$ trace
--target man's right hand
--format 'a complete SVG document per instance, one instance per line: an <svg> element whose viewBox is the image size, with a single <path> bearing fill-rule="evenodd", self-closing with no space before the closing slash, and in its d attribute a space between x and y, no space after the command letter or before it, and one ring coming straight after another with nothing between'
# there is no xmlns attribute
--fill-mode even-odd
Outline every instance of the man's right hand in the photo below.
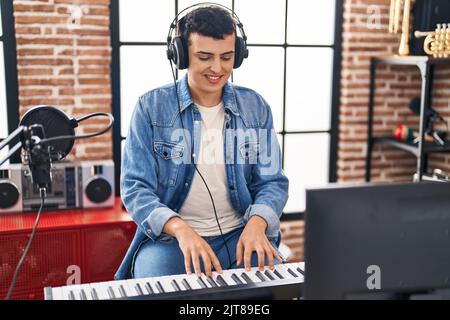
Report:
<svg viewBox="0 0 450 320"><path fill-rule="evenodd" d="M212 275L212 266L217 272L222 273L222 269L219 261L215 253L206 241L201 237L198 234L190 225L178 217L173 217L167 221L163 228L163 232L173 236L178 240L180 248L183 251L185 268L187 275L192 273L191 261L194 267L194 271L197 276L201 275L200 261L199 259L201 256L207 277Z"/></svg>

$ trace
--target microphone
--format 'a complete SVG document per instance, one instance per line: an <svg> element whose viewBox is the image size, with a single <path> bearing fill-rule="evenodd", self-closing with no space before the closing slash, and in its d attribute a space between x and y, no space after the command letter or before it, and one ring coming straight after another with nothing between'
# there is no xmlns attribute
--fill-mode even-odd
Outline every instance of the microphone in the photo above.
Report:
<svg viewBox="0 0 450 320"><path fill-rule="evenodd" d="M46 105L41 105L32 108L26 112L20 121L19 125L28 128L21 137L22 146L25 151L22 161L30 167L33 183L40 188L48 188L51 182L51 174L50 170L52 161L58 161L63 159L71 150L74 143L74 139L61 140L45 143L41 142L45 139L59 136L70 135L75 136L74 128L79 125L76 120L68 117L65 113L55 107Z"/></svg>
<svg viewBox="0 0 450 320"><path fill-rule="evenodd" d="M47 188L51 182L51 165L52 161L59 161L65 158L70 152L73 146L75 139L89 138L103 134L112 127L114 120L113 116L108 113L98 112L87 115L77 119L68 116L57 107L46 105L40 105L32 108L25 113L19 123L19 127L6 139L0 143L0 150L4 147L18 135L20 140L10 151L5 158L0 160L0 165L4 162L22 147L24 151L22 155L22 163L28 165L32 174L33 183L39 186L39 188ZM104 116L108 117L110 121L107 127L95 133L80 135L75 135L75 129L80 122L95 116Z"/></svg>

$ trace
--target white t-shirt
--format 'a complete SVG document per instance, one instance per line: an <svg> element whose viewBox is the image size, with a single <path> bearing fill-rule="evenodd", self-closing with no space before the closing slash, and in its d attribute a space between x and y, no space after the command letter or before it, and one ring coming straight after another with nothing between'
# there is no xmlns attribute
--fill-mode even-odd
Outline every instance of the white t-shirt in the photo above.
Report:
<svg viewBox="0 0 450 320"><path fill-rule="evenodd" d="M202 118L201 125L201 135L200 150L197 161L197 168L205 180L208 186L214 201L218 219L222 230L224 234L233 230L238 227L243 225L242 216L233 208L229 197L224 158L224 147L223 134L225 117L223 103L222 101L219 105L212 107L205 107L197 105ZM196 170L194 176L187 198L179 212L182 218L201 236L215 236L220 235L220 231L215 216L210 196L204 182Z"/></svg>

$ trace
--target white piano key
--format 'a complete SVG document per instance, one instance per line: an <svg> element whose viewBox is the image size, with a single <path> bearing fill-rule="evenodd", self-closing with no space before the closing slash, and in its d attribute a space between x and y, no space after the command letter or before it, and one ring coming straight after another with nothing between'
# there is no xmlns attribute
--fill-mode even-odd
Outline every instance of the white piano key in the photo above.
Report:
<svg viewBox="0 0 450 320"><path fill-rule="evenodd" d="M119 290L119 285L120 285L122 281L108 281L108 284L106 288L108 295L109 299L115 299L122 298L122 295ZM109 293L110 288L111 288L114 294L114 297L111 297Z"/></svg>
<svg viewBox="0 0 450 320"><path fill-rule="evenodd" d="M233 285L233 282L229 282L224 275L225 274L224 272L221 274L217 272L214 271L212 274L212 278L216 283L219 287L224 287L228 286ZM220 280L219 279L219 275L225 283L225 284Z"/></svg>
<svg viewBox="0 0 450 320"><path fill-rule="evenodd" d="M138 294L134 288L133 284L131 283L129 279L125 280L124 279L122 285L127 296L128 297L138 296Z"/></svg>
<svg viewBox="0 0 450 320"><path fill-rule="evenodd" d="M287 273L292 277L290 278L296 278L296 279L298 278L300 274L295 269L293 265L291 264L286 264L284 265L283 266L283 267ZM297 277L295 277L292 275L291 274L288 270L288 269L292 270Z"/></svg>
<svg viewBox="0 0 450 320"><path fill-rule="evenodd" d="M174 292L176 291L173 287L171 283L171 277L169 276L165 276L161 277L157 277L153 279L156 281L155 284L158 280L160 282L163 288L166 293L169 292Z"/></svg>
<svg viewBox="0 0 450 320"><path fill-rule="evenodd" d="M106 300L110 299L109 294L108 296L107 290L108 282L97 282L99 283L91 284L91 289L95 289L100 300Z"/></svg>
<svg viewBox="0 0 450 320"><path fill-rule="evenodd" d="M130 293L130 296L134 296L147 295L149 294L146 289L145 286L145 281L142 280L144 279L127 279L126 282L127 282ZM136 287L136 286L138 283L142 291L142 293L139 292Z"/></svg>
<svg viewBox="0 0 450 320"><path fill-rule="evenodd" d="M73 300L74 295L72 296L71 294L72 290L72 286L66 286L62 288L62 295L64 300Z"/></svg>
<svg viewBox="0 0 450 320"><path fill-rule="evenodd" d="M280 278L276 275L275 270L280 274L283 278L284 279L290 279L295 277L288 273L288 272L283 264L278 264L280 265L276 265L275 269L273 272L273 273L278 279Z"/></svg>
<svg viewBox="0 0 450 320"><path fill-rule="evenodd" d="M116 293L116 298L126 298L128 295L128 291L129 291L127 282L125 281L127 280L121 280L119 281L113 281L109 282L114 286L114 292L118 292L118 296Z"/></svg>
<svg viewBox="0 0 450 320"><path fill-rule="evenodd" d="M99 295L96 289L97 294L97 298L94 297L93 290L94 283L89 283L91 284L84 284L83 283L82 288L85 292L88 299L89 300L93 300L100 299Z"/></svg>
<svg viewBox="0 0 450 320"><path fill-rule="evenodd" d="M292 264L288 264L284 265L285 270L294 278L298 279L299 278L301 274L296 270L296 266L295 265L291 263Z"/></svg>
<svg viewBox="0 0 450 320"><path fill-rule="evenodd" d="M90 291L85 289L88 288L88 285L83 285L79 284L81 285L73 285L72 284L71 289L74 293L76 300L83 300L82 295L82 290L84 290L86 300L92 300L92 299L89 293L89 292Z"/></svg>
<svg viewBox="0 0 450 320"><path fill-rule="evenodd" d="M304 270L301 267L303 266L298 263L294 263L290 266L289 267L292 271L298 275L298 278L300 282L302 282L304 281L304 277L303 274L298 271L297 269L299 266L302 271Z"/></svg>
<svg viewBox="0 0 450 320"><path fill-rule="evenodd" d="M256 276L256 272L259 271L258 267L254 267L249 271L245 271L245 269L241 269L243 270L239 273L242 274L242 272L244 272L248 275L253 282L258 283L263 281L258 277Z"/></svg>
<svg viewBox="0 0 450 320"><path fill-rule="evenodd" d="M193 290L198 289L202 289L201 285L199 284L197 280L197 276L194 274L190 274L192 275L185 275L185 278L190 286Z"/></svg>
<svg viewBox="0 0 450 320"><path fill-rule="evenodd" d="M155 279L157 278L152 278L148 277L150 278L143 278L137 279L141 281L141 287L144 291L145 293L149 294L148 290L145 286L147 282L151 287L152 291L153 289L153 294L158 294L161 292L157 289L156 284L156 283Z"/></svg>
<svg viewBox="0 0 450 320"><path fill-rule="evenodd" d="M209 281L208 280L206 275L202 273L200 278L202 279L205 284L206 284L207 288L209 288L213 287Z"/></svg>
<svg viewBox="0 0 450 320"><path fill-rule="evenodd" d="M223 270L222 277L229 286L236 285L236 283L232 278L232 274L236 274L240 280L244 283L246 283L239 275L239 274L235 272L237 270L235 269L230 269L228 270Z"/></svg>
<svg viewBox="0 0 450 320"><path fill-rule="evenodd" d="M177 291L174 286L173 282L175 281L178 286L178 287L180 290L181 291L186 291L186 289L182 283L182 279L184 275L185 274L183 274L179 275L169 276L170 283L172 287L175 291Z"/></svg>
<svg viewBox="0 0 450 320"><path fill-rule="evenodd" d="M65 298L63 296L63 287L54 287L56 288L52 288L52 300L65 300Z"/></svg>

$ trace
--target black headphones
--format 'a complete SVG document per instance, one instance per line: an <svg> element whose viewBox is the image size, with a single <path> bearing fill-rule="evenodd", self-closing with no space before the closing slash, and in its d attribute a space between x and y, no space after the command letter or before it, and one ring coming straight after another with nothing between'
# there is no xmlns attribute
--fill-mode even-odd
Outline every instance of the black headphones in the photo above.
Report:
<svg viewBox="0 0 450 320"><path fill-rule="evenodd" d="M243 37L236 36L235 45L235 55L233 68L235 69L240 67L244 59L248 57L249 53L247 46L247 38L244 31L243 26L238 17L232 10L227 7L220 4L209 2L204 2L206 3L195 4L186 8L177 14L170 25L167 41L167 55L168 59L173 61L178 70L182 70L187 68L189 63L187 39L182 36L177 36L172 39L172 35L177 26L177 20L180 15L187 10L197 6L201 7L210 6L215 6L226 10L231 13L232 18L234 19L237 27Z"/></svg>

